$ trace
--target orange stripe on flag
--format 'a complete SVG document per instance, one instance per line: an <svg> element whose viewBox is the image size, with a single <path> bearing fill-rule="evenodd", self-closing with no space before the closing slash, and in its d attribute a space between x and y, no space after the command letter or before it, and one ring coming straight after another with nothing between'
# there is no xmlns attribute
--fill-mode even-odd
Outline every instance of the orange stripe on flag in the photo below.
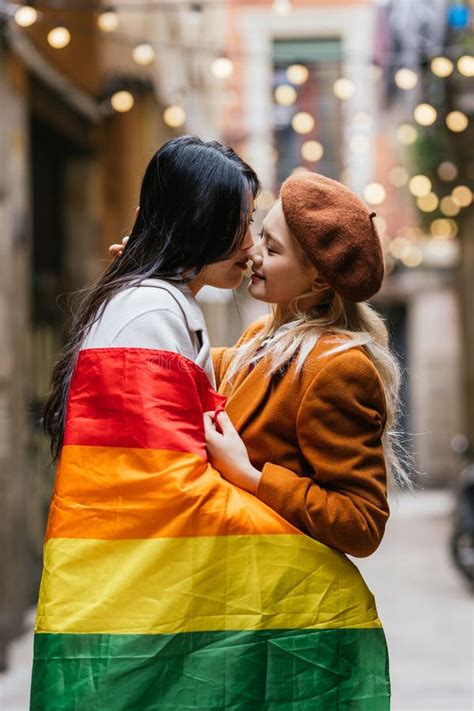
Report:
<svg viewBox="0 0 474 711"><path fill-rule="evenodd" d="M250 494L231 485L198 455L174 451L74 445L63 446L58 468L55 489L51 506L46 538L85 538L111 540L146 538L301 533L261 501Z"/></svg>

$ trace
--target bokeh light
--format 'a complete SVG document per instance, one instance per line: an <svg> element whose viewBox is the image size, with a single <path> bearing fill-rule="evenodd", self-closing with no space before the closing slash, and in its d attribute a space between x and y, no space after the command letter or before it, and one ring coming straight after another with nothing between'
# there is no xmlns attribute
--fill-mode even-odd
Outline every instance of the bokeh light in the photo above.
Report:
<svg viewBox="0 0 474 711"><path fill-rule="evenodd" d="M119 24L119 17L117 13L112 9L107 9L100 13L97 19L97 23L100 30L107 33L117 31Z"/></svg>
<svg viewBox="0 0 474 711"><path fill-rule="evenodd" d="M424 212L432 212L436 210L439 204L439 198L434 192L430 192L423 196L417 197L417 204L420 210Z"/></svg>
<svg viewBox="0 0 474 711"><path fill-rule="evenodd" d="M423 175L414 175L410 180L408 184L410 192L416 197L422 197L426 196L430 193L432 185L430 180L427 176Z"/></svg>
<svg viewBox="0 0 474 711"><path fill-rule="evenodd" d="M295 132L299 134L306 134L312 131L315 125L315 121L312 115L307 112L298 112L293 116L292 121L292 126Z"/></svg>
<svg viewBox="0 0 474 711"><path fill-rule="evenodd" d="M309 75L309 71L307 67L303 65L299 64L294 64L287 67L286 73L288 81L295 85L300 85L304 84L307 80Z"/></svg>
<svg viewBox="0 0 474 711"><path fill-rule="evenodd" d="M423 259L423 255L422 251L418 246L414 245L410 245L408 249L401 255L401 260L404 265L409 268L415 268L421 265Z"/></svg>
<svg viewBox="0 0 474 711"><path fill-rule="evenodd" d="M395 82L398 87L403 90L408 90L414 88L418 82L418 76L414 70L407 68L400 68L395 74Z"/></svg>
<svg viewBox="0 0 474 711"><path fill-rule="evenodd" d="M454 69L454 65L452 61L446 57L440 56L432 59L431 64L431 70L434 75L441 78L444 78L448 76L452 73Z"/></svg>
<svg viewBox="0 0 474 711"><path fill-rule="evenodd" d="M415 107L414 111L414 115L415 121L419 124L423 126L428 126L433 124L436 120L437 116L437 112L435 108L431 105L427 103L421 103Z"/></svg>
<svg viewBox="0 0 474 711"><path fill-rule="evenodd" d="M275 13L280 16L287 16L291 13L292 9L292 4L290 0L274 0L272 7Z"/></svg>
<svg viewBox="0 0 474 711"><path fill-rule="evenodd" d="M444 218L439 218L431 222L430 228L430 232L432 236L436 239L451 239L455 237L457 233L458 229L457 223L453 220Z"/></svg>
<svg viewBox="0 0 474 711"><path fill-rule="evenodd" d="M399 142L405 145L409 145L413 143L417 140L418 135L418 131L416 127L410 124L404 123L399 126L397 130L397 138Z"/></svg>
<svg viewBox="0 0 474 711"><path fill-rule="evenodd" d="M367 185L366 186L363 193L365 200L369 203L375 205L381 204L385 200L386 194L385 188L381 184L376 182L372 182Z"/></svg>
<svg viewBox="0 0 474 711"><path fill-rule="evenodd" d="M440 179L446 182L454 180L458 175L458 169L456 165L451 161L444 161L440 163L437 169L437 173Z"/></svg>
<svg viewBox="0 0 474 711"><path fill-rule="evenodd" d="M32 26L36 22L38 18L38 14L36 9L33 6L25 5L18 8L14 15L15 22L21 27L26 28Z"/></svg>
<svg viewBox="0 0 474 711"><path fill-rule="evenodd" d="M467 77L474 77L474 57L471 55L463 55L458 59L457 64L458 71L463 75Z"/></svg>
<svg viewBox="0 0 474 711"><path fill-rule="evenodd" d="M408 184L409 175L408 170L403 166L395 166L390 169L388 176L389 182L396 187L400 188Z"/></svg>
<svg viewBox="0 0 474 711"><path fill-rule="evenodd" d="M451 196L446 196L441 199L440 204L440 209L443 214L449 217L455 216L460 212L460 208Z"/></svg>
<svg viewBox="0 0 474 711"><path fill-rule="evenodd" d="M334 82L333 87L333 91L336 97L342 100L346 100L351 98L355 92L355 88L354 84L350 79L344 78L339 78Z"/></svg>
<svg viewBox="0 0 474 711"><path fill-rule="evenodd" d="M301 149L301 154L304 159L309 162L315 162L319 161L322 157L324 153L324 149L321 143L315 140L312 140L303 142Z"/></svg>
<svg viewBox="0 0 474 711"><path fill-rule="evenodd" d="M281 105L288 106L294 104L297 98L297 93L293 86L288 84L284 84L279 86L275 90L274 95L276 103Z"/></svg>
<svg viewBox="0 0 474 711"><path fill-rule="evenodd" d="M133 50L132 54L134 60L136 64L144 66L150 65L155 59L155 51L152 45L146 42L143 42L136 45Z"/></svg>
<svg viewBox="0 0 474 711"><path fill-rule="evenodd" d="M115 93L111 98L111 104L115 111L122 113L130 111L134 105L134 97L129 91L123 90Z"/></svg>
<svg viewBox="0 0 474 711"><path fill-rule="evenodd" d="M165 123L169 126L173 128L179 128L185 124L186 120L186 113L183 107L179 105L174 104L167 107L163 114L163 119Z"/></svg>
<svg viewBox="0 0 474 711"><path fill-rule="evenodd" d="M411 244L407 238L399 236L391 240L388 248L390 253L394 258L399 259L405 254L407 253L410 248Z"/></svg>
<svg viewBox="0 0 474 711"><path fill-rule="evenodd" d="M472 192L469 187L463 185L459 185L454 188L452 192L451 196L455 204L462 208L470 206L473 200L473 196Z"/></svg>
<svg viewBox="0 0 474 711"><path fill-rule="evenodd" d="M468 117L463 112L459 111L451 111L446 117L446 124L449 129L454 132L460 132L464 131L467 127L469 123Z"/></svg>
<svg viewBox="0 0 474 711"><path fill-rule="evenodd" d="M219 79L227 79L231 77L234 70L234 66L232 60L226 57L217 57L212 63L211 67L211 71L214 76Z"/></svg>
<svg viewBox="0 0 474 711"><path fill-rule="evenodd" d="M71 35L69 31L66 27L61 26L57 26L50 31L47 36L47 40L50 46L56 49L61 49L66 47L70 43L71 39Z"/></svg>

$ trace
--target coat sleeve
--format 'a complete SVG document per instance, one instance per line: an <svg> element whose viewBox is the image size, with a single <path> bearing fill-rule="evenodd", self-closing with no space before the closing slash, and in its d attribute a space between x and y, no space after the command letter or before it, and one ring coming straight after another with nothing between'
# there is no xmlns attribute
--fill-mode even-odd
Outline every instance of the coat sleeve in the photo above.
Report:
<svg viewBox="0 0 474 711"><path fill-rule="evenodd" d="M264 465L257 495L296 527L325 544L353 556L364 557L375 551L381 541L389 514L382 436L386 420L386 406L381 382L375 367L362 351L350 350L334 356L315 376L305 394L297 415L297 434L299 446L308 471L308 476L300 476L286 468L270 463Z"/></svg>

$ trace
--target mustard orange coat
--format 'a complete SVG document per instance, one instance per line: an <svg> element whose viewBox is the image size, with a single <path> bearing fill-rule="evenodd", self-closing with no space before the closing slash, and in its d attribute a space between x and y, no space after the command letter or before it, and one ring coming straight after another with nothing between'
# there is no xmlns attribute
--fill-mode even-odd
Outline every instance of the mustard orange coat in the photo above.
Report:
<svg viewBox="0 0 474 711"><path fill-rule="evenodd" d="M381 380L375 367L362 347L354 347L337 354L323 356L335 343L329 336L322 336L310 353L300 374L296 373L293 364L281 375L271 377L267 376L268 358L263 357L253 370L239 373L231 386L225 375L232 358L233 348L213 348L213 361L220 393L228 397L226 410L246 445L252 464L262 472L256 495L288 521L317 540L343 552L360 557L369 556L380 543L389 514L382 436L386 422L386 407ZM256 334L263 324L262 319L248 328L237 345Z"/></svg>

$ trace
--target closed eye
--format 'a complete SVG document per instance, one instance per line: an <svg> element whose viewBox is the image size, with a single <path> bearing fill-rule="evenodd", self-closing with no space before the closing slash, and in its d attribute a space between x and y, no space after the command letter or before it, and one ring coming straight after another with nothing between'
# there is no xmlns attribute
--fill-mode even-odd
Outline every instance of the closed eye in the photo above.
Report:
<svg viewBox="0 0 474 711"><path fill-rule="evenodd" d="M265 232L263 228L262 228L258 235L260 239L265 239L267 252L269 254L278 254L278 252L270 248L268 244L269 240L269 238L267 234L265 234Z"/></svg>

